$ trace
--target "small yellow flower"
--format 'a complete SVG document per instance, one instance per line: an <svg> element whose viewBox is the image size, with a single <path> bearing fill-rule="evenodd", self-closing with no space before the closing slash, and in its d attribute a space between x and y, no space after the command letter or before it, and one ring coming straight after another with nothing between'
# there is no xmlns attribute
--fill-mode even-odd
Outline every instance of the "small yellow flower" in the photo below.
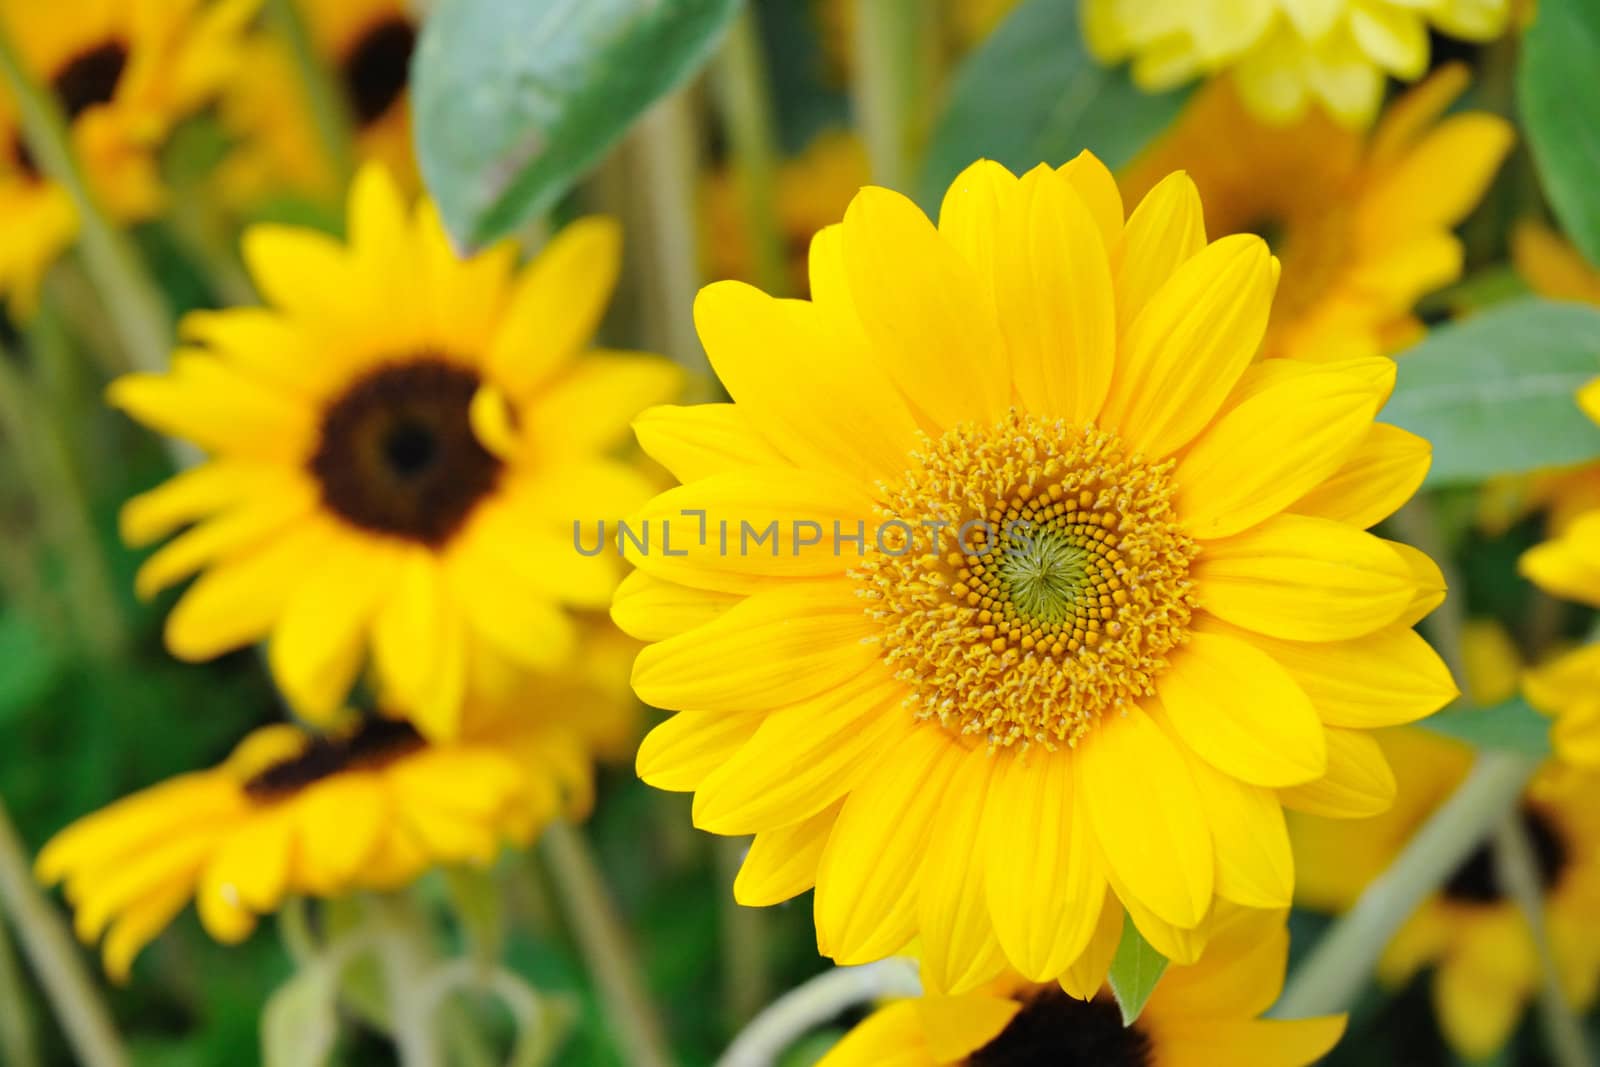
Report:
<svg viewBox="0 0 1600 1067"><path fill-rule="evenodd" d="M1312 4L1297 0L1192 0L1182 3L1151 3L1146 0L1082 0L1084 34L1092 51L1105 63L1131 60L1134 80L1147 91L1162 91L1220 72L1230 73L1245 104L1264 122L1291 123L1316 104L1347 126L1365 125L1377 113L1387 76L1412 82L1429 66L1429 29L1469 41L1488 41L1503 33L1509 22L1510 0L1439 0L1423 5L1404 0L1327 0Z"/></svg>
<svg viewBox="0 0 1600 1067"><path fill-rule="evenodd" d="M1418 909L1392 941L1380 966L1380 979L1391 985L1402 985L1424 967L1433 966L1432 992L1435 1011L1448 1042L1468 1059L1478 1060L1503 1047L1539 986L1539 965L1535 945L1521 913L1500 887L1491 850L1486 845L1464 862L1447 883ZM1339 913L1350 906L1464 778L1472 761L1472 752L1457 742L1420 730L1391 730L1378 735L1400 783L1395 803L1389 812L1361 822L1337 822L1301 817L1290 820L1298 875L1297 898L1305 906ZM1553 764L1541 771L1526 791L1520 809L1522 825L1534 849L1545 895L1545 920L1561 980L1571 1004L1584 1011L1595 1002L1600 975L1600 813L1593 801L1600 779Z"/></svg>
<svg viewBox="0 0 1600 1067"><path fill-rule="evenodd" d="M829 131L817 136L799 156L785 162L779 170L774 197L774 207L792 292L807 292L807 255L812 235L841 216L856 192L869 180L869 165L864 146L857 136L843 131ZM708 273L711 277L755 281L755 258L737 174L726 166L706 176L701 197L706 235L705 245Z"/></svg>
<svg viewBox="0 0 1600 1067"><path fill-rule="evenodd" d="M1340 359L1391 352L1422 333L1411 311L1420 297L1461 277L1463 248L1452 230L1478 203L1513 141L1512 126L1497 116L1475 111L1440 117L1467 84L1466 68L1453 64L1398 100L1371 135L1341 127L1318 112L1283 127L1262 124L1247 112L1231 82L1221 81L1202 88L1175 127L1133 163L1123 180L1124 193L1140 197L1173 169L1186 169L1201 191L1208 234L1255 232L1263 236L1283 263L1283 272L1266 345L1266 355L1311 359Z"/></svg>
<svg viewBox="0 0 1600 1067"><path fill-rule="evenodd" d="M813 886L820 949L843 964L885 956L920 936L931 988L966 992L1008 967L1034 982L1055 980L1085 951L1103 912L1128 910L1149 941L1170 958L1196 959L1217 897L1250 907L1286 907L1292 878L1282 805L1357 816L1385 807L1393 780L1365 729L1419 718L1455 695L1443 664L1410 627L1444 595L1439 570L1418 551L1363 532L1409 497L1430 460L1426 442L1373 420L1393 382L1392 360L1254 362L1268 320L1278 268L1261 239L1246 234L1205 242L1197 188L1181 173L1162 182L1127 216L1111 174L1087 153L1058 171L1044 166L1018 178L993 162L975 163L948 190L937 227L902 195L869 186L811 244L811 301L779 301L737 281L706 287L695 305L700 338L735 403L648 411L635 424L643 447L683 482L634 516L656 540L618 592L612 617L644 641L632 681L647 703L678 711L642 743L637 768L648 783L695 793L695 825L718 834L757 834L735 892L746 903L775 903Z"/></svg>
<svg viewBox="0 0 1600 1067"><path fill-rule="evenodd" d="M127 376L112 385L112 402L156 430L191 441L212 458L129 503L121 516L125 539L142 546L194 523L144 563L136 585L147 596L203 570L172 611L166 626L167 647L183 660L202 660L269 636L273 674L298 710L316 720L336 710L370 654L381 692L431 738L452 737L468 693L506 689L520 669L551 669L575 653L574 610L604 607L620 572L612 553L582 554L574 546L574 524L614 519L650 496L651 482L610 455L636 411L675 394L679 372L654 356L584 351L610 294L620 259L618 229L606 219L583 219L564 230L534 262L519 270L510 244L461 260L452 252L431 203L410 212L392 181L374 164L360 175L351 194L348 245L303 229L258 225L245 235L245 255L268 306L191 314L170 373Z"/></svg>
<svg viewBox="0 0 1600 1067"><path fill-rule="evenodd" d="M1343 1017L1271 1022L1257 1018L1279 997L1288 955L1288 938L1283 913L1235 910L1221 921L1204 958L1198 964L1167 969L1138 1021L1126 1028L1109 990L1099 986L1122 929L1108 924L1097 950L1099 976L1085 992L1002 979L983 991L957 996L926 996L891 1002L854 1028L819 1062L818 1067L1019 1067L1035 1064L1081 1064L1102 1067L1306 1067L1332 1049L1344 1029Z"/></svg>
<svg viewBox="0 0 1600 1067"><path fill-rule="evenodd" d="M409 192L418 188L418 173L412 146L408 84L410 59L420 27L405 0L340 0L334 3L297 1L319 57L330 67L354 123L359 159L382 163ZM248 42L224 89L220 111L224 126L240 145L221 165L217 179L232 202L247 205L273 193L335 194L336 176L317 136L308 100L286 45L277 35L258 34Z"/></svg>
<svg viewBox="0 0 1600 1067"><path fill-rule="evenodd" d="M148 219L159 212L164 197L155 156L176 122L206 105L236 65L241 36L258 0L71 0L61 3L3 0L0 15L31 75L52 94L69 121L72 147L107 211L120 223ZM76 211L66 190L43 177L21 133L14 100L0 92L0 226L7 236L0 244L0 289L18 315L32 310L44 272L73 241L77 231Z"/></svg>
<svg viewBox="0 0 1600 1067"><path fill-rule="evenodd" d="M592 798L592 755L580 719L539 713L536 707L474 708L470 729L456 741L429 744L406 720L366 716L322 737L286 724L253 731L217 768L183 775L120 800L64 829L41 851L36 870L45 883L63 882L81 940L103 943L106 971L124 981L134 958L193 899L206 931L225 944L243 940L290 895L329 896L402 887L435 864L489 865L504 845L527 846L552 819L583 817Z"/></svg>

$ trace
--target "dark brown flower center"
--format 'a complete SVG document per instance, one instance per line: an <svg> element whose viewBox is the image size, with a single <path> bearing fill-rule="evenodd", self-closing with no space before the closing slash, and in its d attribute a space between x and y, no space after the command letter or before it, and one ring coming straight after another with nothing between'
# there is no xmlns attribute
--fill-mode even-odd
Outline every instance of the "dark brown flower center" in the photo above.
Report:
<svg viewBox="0 0 1600 1067"><path fill-rule="evenodd" d="M1498 872L1494 852L1490 844L1484 843L1456 870L1442 892L1447 899L1464 904L1492 904L1504 900L1505 894ZM1523 827L1534 854L1542 888L1548 892L1557 886L1567 865L1568 849L1560 830L1547 814L1534 807L1524 806L1521 813Z"/></svg>
<svg viewBox="0 0 1600 1067"><path fill-rule="evenodd" d="M322 423L320 443L309 464L329 509L359 527L440 547L455 534L481 498L496 487L502 463L479 443L470 424L470 406L479 384L477 374L432 355L410 361L386 364L358 381L328 408Z"/></svg>
<svg viewBox="0 0 1600 1067"><path fill-rule="evenodd" d="M364 127L374 122L385 114L405 90L408 80L410 58L416 44L416 28L404 17L395 16L374 24L352 45L341 66L341 74L351 109L358 123Z"/></svg>
<svg viewBox="0 0 1600 1067"><path fill-rule="evenodd" d="M353 732L346 735L314 738L299 755L271 766L257 773L244 784L245 793L258 800L278 799L297 792L318 781L349 770L378 768L420 747L425 743L410 722L370 716Z"/></svg>
<svg viewBox="0 0 1600 1067"><path fill-rule="evenodd" d="M1000 1035L968 1058L966 1067L1150 1067L1153 1061L1151 1039L1136 1026L1124 1027L1118 1006L1108 997L1081 1002L1057 988L1046 988L1029 999Z"/></svg>
<svg viewBox="0 0 1600 1067"><path fill-rule="evenodd" d="M109 40L77 54L56 70L48 82L69 123L92 107L111 102L127 63L128 51L123 41ZM13 154L20 169L32 177L39 177L39 169L19 129L14 135Z"/></svg>

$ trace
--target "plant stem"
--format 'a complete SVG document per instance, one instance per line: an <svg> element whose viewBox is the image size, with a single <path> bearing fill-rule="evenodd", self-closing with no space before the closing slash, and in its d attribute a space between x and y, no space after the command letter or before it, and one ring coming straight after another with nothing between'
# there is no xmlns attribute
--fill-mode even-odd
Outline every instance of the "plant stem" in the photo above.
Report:
<svg viewBox="0 0 1600 1067"><path fill-rule="evenodd" d="M0 24L0 76L15 101L30 153L48 178L62 186L72 200L77 215L85 263L123 339L134 369L157 372L166 366L172 335L170 310L126 234L110 220L73 151L67 123L55 99L40 88L29 75L6 27Z"/></svg>
<svg viewBox="0 0 1600 1067"><path fill-rule="evenodd" d="M694 116L685 92L674 93L655 104L637 124L630 148L634 154L635 181L645 200L643 218L649 228L647 236L652 259L645 278L652 298L649 307L652 320L658 324L663 351L689 371L691 379L686 403L710 398L714 380L694 326L693 307L701 276L697 224L696 179L699 158Z"/></svg>
<svg viewBox="0 0 1600 1067"><path fill-rule="evenodd" d="M854 64L855 106L871 164L874 183L909 193L914 176L913 167L922 135L924 104L930 95L926 74L926 31L934 24L924 0L862 0L855 7Z"/></svg>
<svg viewBox="0 0 1600 1067"><path fill-rule="evenodd" d="M1538 1001L1541 1019L1553 1061L1558 1067L1594 1067L1594 1060L1581 1025L1566 997L1544 919L1543 893L1536 857L1521 820L1515 812L1503 819L1495 834L1495 855L1499 880L1522 912L1534 941L1540 965L1541 983Z"/></svg>
<svg viewBox="0 0 1600 1067"><path fill-rule="evenodd" d="M307 26L293 0L266 0L265 9L270 22L288 48L308 104L320 145L335 174L337 188L343 190L354 173L356 160L352 118L346 97L316 49Z"/></svg>
<svg viewBox="0 0 1600 1067"><path fill-rule="evenodd" d="M41 1062L33 1022L32 1011L20 966L4 920L0 916L0 1060L10 1067L39 1067Z"/></svg>
<svg viewBox="0 0 1600 1067"><path fill-rule="evenodd" d="M1462 864L1513 806L1537 765L1529 758L1502 752L1483 752L1453 795L1437 809L1385 872L1368 886L1352 908L1334 925L1290 978L1287 988L1271 1014L1282 1019L1347 1012L1369 978L1386 945L1418 906Z"/></svg>
<svg viewBox="0 0 1600 1067"><path fill-rule="evenodd" d="M725 1019L729 1032L736 1032L751 1019L771 995L767 971L767 913L762 909L742 906L733 899L731 888L749 844L748 838L717 837L714 843L722 900L720 912L720 929Z"/></svg>
<svg viewBox="0 0 1600 1067"><path fill-rule="evenodd" d="M374 909L378 916L376 949L388 1001L390 1030L401 1067L443 1067L440 1042L434 1026L439 1013L425 995L423 980L430 964L430 955L420 918L408 899L401 894L375 898Z"/></svg>
<svg viewBox="0 0 1600 1067"><path fill-rule="evenodd" d="M34 882L25 849L0 798L0 905L12 920L13 929L79 1063L88 1067L127 1067L129 1061L107 1009L65 925Z"/></svg>
<svg viewBox="0 0 1600 1067"><path fill-rule="evenodd" d="M728 33L714 73L713 82L727 128L734 172L742 202L742 219L753 257L754 281L772 296L788 295L790 281L776 209L775 193L778 168L778 149L774 127L772 93L754 9L746 8L736 19Z"/></svg>
<svg viewBox="0 0 1600 1067"><path fill-rule="evenodd" d="M917 996L922 990L914 967L905 960L892 958L861 966L840 967L824 972L779 998L755 1018L716 1063L715 1067L770 1067L786 1049L811 1030L853 1006L885 998Z"/></svg>
<svg viewBox="0 0 1600 1067"><path fill-rule="evenodd" d="M539 850L562 907L604 1003L624 1060L632 1067L669 1067L673 1062L662 1027L649 1000L640 969L589 846L578 830L566 823L554 823L544 831Z"/></svg>

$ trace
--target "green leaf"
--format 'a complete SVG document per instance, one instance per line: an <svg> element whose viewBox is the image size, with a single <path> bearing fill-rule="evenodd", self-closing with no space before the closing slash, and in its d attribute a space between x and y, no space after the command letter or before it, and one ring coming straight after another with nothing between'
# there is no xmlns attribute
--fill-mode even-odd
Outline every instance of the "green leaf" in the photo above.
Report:
<svg viewBox="0 0 1600 1067"><path fill-rule="evenodd" d="M1109 982L1120 1008L1124 1025L1130 1025L1139 1017L1167 966L1168 960L1143 938L1130 917L1125 917L1124 931L1109 972Z"/></svg>
<svg viewBox="0 0 1600 1067"><path fill-rule="evenodd" d="M1524 35L1517 75L1518 99L1522 120L1546 193L1566 232L1592 263L1600 263L1600 198L1594 194L1595 180L1600 174L1600 95L1593 91L1595 71L1600 69L1600 5L1591 0L1540 0L1534 21Z"/></svg>
<svg viewBox="0 0 1600 1067"><path fill-rule="evenodd" d="M508 3L503 0L447 0L427 19L414 61L412 78L417 149L423 176L455 241L466 248L490 242L549 209L651 103L677 86L704 63L738 8L738 0L567 0L547 3Z"/></svg>
<svg viewBox="0 0 1600 1067"><path fill-rule="evenodd" d="M66 666L63 651L31 621L18 612L2 612L0 616L0 701L0 723L24 711L46 696Z"/></svg>
<svg viewBox="0 0 1600 1067"><path fill-rule="evenodd" d="M1134 86L1124 68L1103 68L1086 50L1079 31L1078 4L1056 0L1027 0L964 62L955 77L947 108L935 128L920 184L920 201L930 212L936 209L950 181L978 158L991 158L1020 173L1044 161L1059 166L1087 147L1111 168L1121 167L1174 119L1188 95L1185 90L1149 95Z"/></svg>
<svg viewBox="0 0 1600 1067"><path fill-rule="evenodd" d="M1519 696L1489 707L1442 711L1421 721L1420 725L1436 733L1458 739L1479 749L1503 751L1539 759L1548 758L1552 753L1549 735L1551 720L1540 713Z"/></svg>
<svg viewBox="0 0 1600 1067"><path fill-rule="evenodd" d="M1600 429L1577 407L1575 391L1600 374L1600 308L1530 299L1503 305L1437 330L1399 357L1397 388L1380 418L1428 439L1433 444L1433 464L1425 484L1435 486L1477 482L1494 475L1521 473L1600 457Z"/></svg>

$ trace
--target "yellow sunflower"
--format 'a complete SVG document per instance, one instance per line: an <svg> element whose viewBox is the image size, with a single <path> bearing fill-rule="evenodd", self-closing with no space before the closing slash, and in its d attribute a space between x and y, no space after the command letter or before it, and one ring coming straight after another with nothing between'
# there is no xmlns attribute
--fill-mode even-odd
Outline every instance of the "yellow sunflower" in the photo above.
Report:
<svg viewBox="0 0 1600 1067"><path fill-rule="evenodd" d="M340 0L336 3L301 1L299 5L316 51L332 71L356 125L356 147L359 158L384 164L409 192L420 185L410 133L409 64L420 26L406 0ZM317 137L308 102L286 45L275 36L259 34L249 42L227 83L221 103L222 122L240 144L220 168L219 180L230 199L244 204L284 190L313 194L335 194L336 177Z"/></svg>
<svg viewBox="0 0 1600 1067"><path fill-rule="evenodd" d="M1281 259L1284 268L1266 344L1266 355L1333 360L1389 352L1420 336L1422 328L1411 312L1420 297L1461 277L1463 248L1451 229L1475 208L1511 145L1514 131L1503 118L1478 111L1440 117L1467 85L1466 68L1452 64L1397 101L1371 135L1341 127L1318 112L1287 126L1268 126L1251 117L1231 83L1218 82L1201 89L1173 129L1145 152L1122 179L1127 196L1142 196L1173 169L1186 169L1199 187L1211 234L1259 232Z"/></svg>
<svg viewBox="0 0 1600 1067"><path fill-rule="evenodd" d="M920 935L931 988L968 991L1008 966L1033 982L1055 979L1085 950L1104 909L1125 905L1149 940L1172 959L1195 959L1216 897L1268 909L1288 905L1293 876L1281 805L1356 816L1384 808L1394 783L1366 728L1417 719L1451 699L1455 689L1438 658L1410 627L1444 595L1439 570L1418 551L1363 532L1409 497L1430 460L1427 442L1373 420L1394 379L1390 360L1252 363L1266 328L1278 268L1260 238L1243 234L1207 243L1195 184L1176 173L1126 218L1112 175L1087 152L1058 171L1042 166L1019 179L994 162L974 163L948 190L937 227L902 195L870 186L811 245L811 301L779 301L737 281L708 286L695 304L699 334L734 404L654 409L635 422L644 449L682 481L629 521L654 540L618 593L612 617L648 645L635 664L633 686L646 703L678 711L643 741L637 767L648 783L695 793L695 825L715 833L757 835L736 892L745 903L773 903L814 886L819 947L843 964L892 954Z"/></svg>
<svg viewBox="0 0 1600 1067"><path fill-rule="evenodd" d="M108 212L121 223L147 219L160 210L163 194L154 157L176 122L205 105L235 66L242 32L258 0L73 0L57 5L28 0L0 0L0 16L30 74L53 94L69 122L73 148ZM33 307L44 272L76 238L77 215L68 192L42 175L21 133L15 103L5 92L0 95L0 223L7 237L0 245L0 286L14 313L25 314Z"/></svg>
<svg viewBox="0 0 1600 1067"><path fill-rule="evenodd" d="M452 252L431 203L409 212L392 180L374 164L363 171L351 193L348 244L296 227L257 226L245 234L245 258L270 307L194 313L182 325L187 342L168 373L126 376L111 387L112 402L152 428L197 444L211 460L130 501L121 516L125 539L140 546L195 524L145 561L136 585L147 596L203 570L167 618L167 646L179 658L199 661L269 636L273 674L298 710L317 720L337 709L370 653L380 690L431 738L452 736L464 696L479 687L502 692L521 669L557 667L574 652L574 609L604 608L620 571L613 553L578 550L574 525L616 518L649 497L652 483L609 455L637 410L673 396L680 375L655 356L583 350L605 307L618 267L619 236L612 222L591 218L569 225L533 263L517 270L514 247L504 244L463 261Z"/></svg>
<svg viewBox="0 0 1600 1067"><path fill-rule="evenodd" d="M253 731L219 767L174 778L116 802L62 830L40 853L36 872L45 883L63 883L80 938L90 944L102 939L106 971L123 981L138 953L193 899L206 931L225 944L243 940L290 895L336 896L359 890L391 890L405 885L434 864L489 864L504 845L525 846L553 819L584 816L592 797L592 770L587 743L576 724L516 708L474 709L472 729L453 742L427 743L407 720L381 717L361 717L322 737L288 724Z"/></svg>
<svg viewBox="0 0 1600 1067"><path fill-rule="evenodd" d="M1379 978L1392 986L1405 983L1424 967L1435 967L1431 988L1436 1015L1448 1042L1470 1060L1485 1057L1504 1045L1539 985L1539 966L1534 942L1521 913L1500 887L1491 850L1486 846L1476 851L1400 930L1380 965ZM1338 913L1350 906L1464 778L1473 754L1460 743L1420 730L1392 730L1378 735L1401 784L1392 810L1362 822L1336 822L1295 816L1291 821L1301 904ZM1523 796L1520 820L1534 849L1545 894L1545 920L1564 989L1574 1007L1584 1011L1595 1002L1600 978L1600 813L1593 801L1600 779L1553 764L1540 772Z"/></svg>
<svg viewBox="0 0 1600 1067"><path fill-rule="evenodd" d="M1283 913L1237 911L1221 921L1204 958L1196 965L1168 968L1138 1021L1126 1028L1109 990L1096 986L1081 994L1004 978L980 992L954 996L929 995L891 1002L854 1028L819 1062L818 1067L1012 1067L1044 1063L1104 1067L1302 1067L1315 1062L1335 1045L1345 1026L1343 1017L1274 1022L1256 1018L1277 1000L1283 981L1289 945Z"/></svg>
<svg viewBox="0 0 1600 1067"><path fill-rule="evenodd" d="M1264 122L1293 123L1315 105L1348 127L1365 125L1377 114L1387 75L1412 82L1429 67L1429 30L1474 42L1493 40L1508 28L1511 0L1436 0L1422 5L1406 0L1329 0L1314 4L1290 0L1250 0L1244 3L1204 0L1181 3L1151 3L1146 0L1083 0L1082 19L1085 38L1092 52L1105 63L1131 60L1133 80L1147 91L1160 91L1226 71L1246 106Z"/></svg>
<svg viewBox="0 0 1600 1067"><path fill-rule="evenodd" d="M805 293L807 285L807 257L811 236L840 216L858 189L868 182L870 166L861 139L846 131L832 130L818 135L799 155L781 165L777 177L774 206L792 291ZM708 273L713 277L754 281L755 261L737 175L726 166L709 174L703 182L701 196Z"/></svg>

